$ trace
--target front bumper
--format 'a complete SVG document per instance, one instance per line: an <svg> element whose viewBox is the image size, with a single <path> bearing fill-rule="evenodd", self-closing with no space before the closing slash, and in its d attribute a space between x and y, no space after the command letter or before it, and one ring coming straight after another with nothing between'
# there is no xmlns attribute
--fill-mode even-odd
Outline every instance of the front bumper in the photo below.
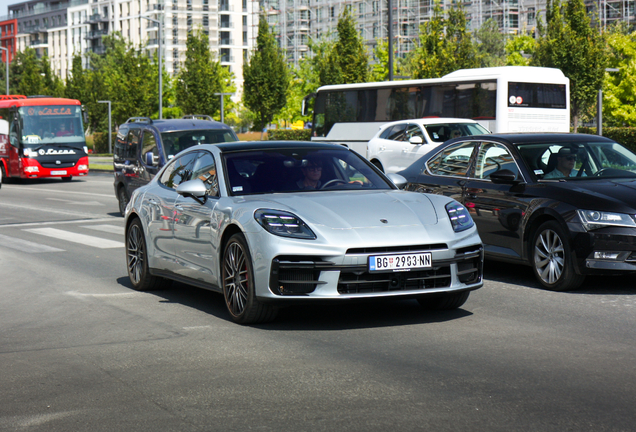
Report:
<svg viewBox="0 0 636 432"><path fill-rule="evenodd" d="M572 235L571 242L576 258L577 269L580 274L605 274L629 272L636 272L636 229L623 227L608 227L586 232L580 224L569 225Z"/></svg>
<svg viewBox="0 0 636 432"><path fill-rule="evenodd" d="M89 161L87 156L79 158L78 162L63 162L58 166L48 166L48 164L40 164L36 159L23 159L24 162L19 171L20 178L41 178L58 177L81 176L87 175L89 171Z"/></svg>
<svg viewBox="0 0 636 432"><path fill-rule="evenodd" d="M479 289L483 284L483 262L484 252L478 236L473 235L455 245L441 244L424 244L409 246L349 248L336 255L333 247L320 253L316 248L305 253L295 253L275 254L272 259L266 260L258 249L253 253L257 296L262 300L290 301L296 299L308 300L313 299L353 299L395 297L415 297L430 294L439 294ZM370 255L402 253L431 252L432 264L431 268L397 272L369 272L368 259Z"/></svg>

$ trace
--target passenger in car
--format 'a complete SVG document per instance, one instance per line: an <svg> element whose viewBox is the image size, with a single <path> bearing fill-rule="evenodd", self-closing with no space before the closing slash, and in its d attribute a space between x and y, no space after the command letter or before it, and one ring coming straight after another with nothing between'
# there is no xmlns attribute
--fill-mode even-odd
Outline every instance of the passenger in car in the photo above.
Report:
<svg viewBox="0 0 636 432"><path fill-rule="evenodd" d="M320 180L322 173L322 161L315 159L308 159L306 165L302 167L303 178L297 181L297 185L298 189L304 190L311 189L319 189L322 184Z"/></svg>

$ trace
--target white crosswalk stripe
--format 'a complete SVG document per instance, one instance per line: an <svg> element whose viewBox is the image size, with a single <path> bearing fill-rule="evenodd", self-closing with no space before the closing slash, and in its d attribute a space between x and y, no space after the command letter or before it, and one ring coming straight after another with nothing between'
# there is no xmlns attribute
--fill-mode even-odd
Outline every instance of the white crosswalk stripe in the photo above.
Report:
<svg viewBox="0 0 636 432"><path fill-rule="evenodd" d="M13 237L2 235L0 233L0 246L23 252L30 253L60 252L65 250L57 248Z"/></svg>
<svg viewBox="0 0 636 432"><path fill-rule="evenodd" d="M86 226L82 226L80 227L85 228L114 234L125 235L125 228L120 226L110 225L88 225Z"/></svg>
<svg viewBox="0 0 636 432"><path fill-rule="evenodd" d="M124 243L93 236L71 232L54 228L33 228L22 230L29 232L54 238L102 249L125 247Z"/></svg>

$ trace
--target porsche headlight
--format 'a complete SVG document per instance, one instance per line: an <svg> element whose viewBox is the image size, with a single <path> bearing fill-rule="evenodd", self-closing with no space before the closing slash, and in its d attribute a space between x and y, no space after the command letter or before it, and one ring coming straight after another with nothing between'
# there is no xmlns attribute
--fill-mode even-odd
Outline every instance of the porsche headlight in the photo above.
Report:
<svg viewBox="0 0 636 432"><path fill-rule="evenodd" d="M289 212L279 210L259 209L254 214L256 221L266 230L272 234L287 237L303 239L316 239L316 235L311 230L299 217Z"/></svg>
<svg viewBox="0 0 636 432"><path fill-rule="evenodd" d="M445 207L451 222L453 228L455 232L460 232L468 229L474 226L474 222L467 209L462 205L458 202L454 202L448 203Z"/></svg>
<svg viewBox="0 0 636 432"><path fill-rule="evenodd" d="M609 226L632 227L636 227L636 222L632 216L627 214L590 210L576 210L581 220L584 227L587 231Z"/></svg>

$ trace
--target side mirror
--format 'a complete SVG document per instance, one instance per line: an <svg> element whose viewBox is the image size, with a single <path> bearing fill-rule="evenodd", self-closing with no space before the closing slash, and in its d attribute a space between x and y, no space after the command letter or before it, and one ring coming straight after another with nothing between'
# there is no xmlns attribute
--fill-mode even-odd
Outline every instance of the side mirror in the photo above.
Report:
<svg viewBox="0 0 636 432"><path fill-rule="evenodd" d="M396 186L400 189L405 186L407 182L406 178L399 174L394 173L390 173L386 175L394 184Z"/></svg>
<svg viewBox="0 0 636 432"><path fill-rule="evenodd" d="M512 184L516 183L516 178L517 178L516 174L511 171L507 169L501 169L491 174L489 178L493 183L498 184Z"/></svg>
<svg viewBox="0 0 636 432"><path fill-rule="evenodd" d="M157 166L158 164L159 157L154 155L152 152L147 152L144 157L144 161L147 166Z"/></svg>
<svg viewBox="0 0 636 432"><path fill-rule="evenodd" d="M193 179L180 184L175 191L181 196L194 198L198 202L203 205L207 199L207 188L201 179Z"/></svg>
<svg viewBox="0 0 636 432"><path fill-rule="evenodd" d="M412 144L417 145L423 144L423 140L422 137L418 136L413 136L409 138L409 142Z"/></svg>

